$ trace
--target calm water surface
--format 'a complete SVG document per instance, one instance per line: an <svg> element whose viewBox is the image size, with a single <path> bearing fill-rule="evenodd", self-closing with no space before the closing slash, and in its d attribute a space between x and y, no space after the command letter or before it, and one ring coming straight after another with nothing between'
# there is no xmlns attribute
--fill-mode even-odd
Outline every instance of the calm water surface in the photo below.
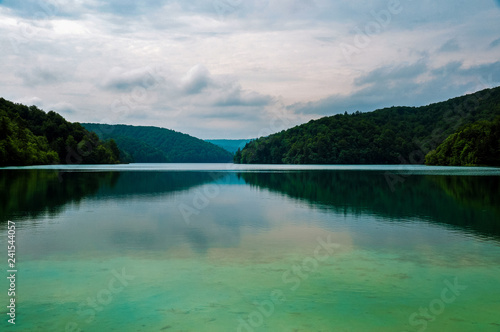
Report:
<svg viewBox="0 0 500 332"><path fill-rule="evenodd" d="M453 331L500 331L500 168L454 168L411 166L243 166L220 164L132 164L113 166L50 166L0 169L0 249L3 272L7 276L7 220L16 222L16 255L18 271L16 281L16 325L7 324L8 282L5 276L0 284L2 329L16 331Z"/></svg>

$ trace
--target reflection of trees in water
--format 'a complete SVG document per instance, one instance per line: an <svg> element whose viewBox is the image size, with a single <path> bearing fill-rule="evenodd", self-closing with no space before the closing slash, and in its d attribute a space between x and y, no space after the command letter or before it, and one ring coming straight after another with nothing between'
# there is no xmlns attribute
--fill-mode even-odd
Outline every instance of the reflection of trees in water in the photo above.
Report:
<svg viewBox="0 0 500 332"><path fill-rule="evenodd" d="M57 170L2 170L0 174L0 199L0 218L4 223L9 218L35 218L46 213L53 217L62 211L67 203L77 203L87 197L127 197L133 195L154 195L184 190L213 181L223 176L223 173L194 172L64 172L61 181Z"/></svg>
<svg viewBox="0 0 500 332"><path fill-rule="evenodd" d="M484 235L500 236L500 177L417 175L409 176L404 183L398 185L393 193L389 187L383 173L374 171L363 172L353 171L299 171L282 173L240 173L244 180L249 184L268 189L308 203L338 212L355 214L366 213L374 214L395 220L418 217L435 222L468 228Z"/></svg>
<svg viewBox="0 0 500 332"><path fill-rule="evenodd" d="M112 186L101 186L97 197L112 197L135 196L154 196L160 194L164 194L186 190L198 186L214 181L228 174L227 173L219 172L177 171L169 171L165 172L159 171L121 171L119 176L119 180Z"/></svg>
<svg viewBox="0 0 500 332"><path fill-rule="evenodd" d="M53 216L61 212L66 204L71 203L78 203L85 197L96 193L101 185L106 184L110 186L117 181L118 174L110 173L75 173L71 172L65 173L61 179L59 176L59 172L55 170L5 170L0 173L0 187L3 189L0 193L2 207L0 214L2 221L6 221L6 219L13 216L25 218L35 218L45 213Z"/></svg>
<svg viewBox="0 0 500 332"><path fill-rule="evenodd" d="M53 217L63 211L66 204L77 204L85 198L96 199L124 199L132 197L150 197L188 190L227 176L241 177L250 185L267 189L303 201L312 207L334 211L338 213L378 215L390 220L402 220L416 217L438 223L444 223L472 230L479 234L500 237L500 177L445 176L413 175L406 178L404 183L399 183L393 193L387 183L383 172L373 171L307 171L285 172L244 172L231 175L226 172L163 172L159 171L89 172L65 172L60 182L57 170L2 170L0 174L0 221L36 218L46 214ZM135 230L122 229L113 236L112 241L143 245L148 241L152 247L176 246L176 243L165 244L165 234L179 234L178 241L188 240L197 252L202 252L215 243L231 246L239 240L239 227L246 221L234 222L234 218L217 215L212 224L198 223L195 230L178 220L160 222L153 233L138 234ZM233 215L234 211L228 210L227 215ZM211 232L216 225L218 232Z"/></svg>
<svg viewBox="0 0 500 332"><path fill-rule="evenodd" d="M439 184L442 189L450 196L462 204L482 210L491 210L500 216L500 177L489 176L487 177L453 176L436 176L431 179Z"/></svg>

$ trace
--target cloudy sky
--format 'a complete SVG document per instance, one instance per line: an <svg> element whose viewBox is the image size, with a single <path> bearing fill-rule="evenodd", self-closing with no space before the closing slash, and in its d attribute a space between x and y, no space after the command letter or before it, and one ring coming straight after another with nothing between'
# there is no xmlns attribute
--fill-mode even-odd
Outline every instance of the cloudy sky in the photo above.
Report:
<svg viewBox="0 0 500 332"><path fill-rule="evenodd" d="M251 138L269 134L322 116L359 110L366 111L393 105L419 106L500 85L500 1L490 0L379 0L328 1L324 0L201 0L184 1L84 0L0 0L0 97L60 113L70 121L161 126L202 138Z"/></svg>

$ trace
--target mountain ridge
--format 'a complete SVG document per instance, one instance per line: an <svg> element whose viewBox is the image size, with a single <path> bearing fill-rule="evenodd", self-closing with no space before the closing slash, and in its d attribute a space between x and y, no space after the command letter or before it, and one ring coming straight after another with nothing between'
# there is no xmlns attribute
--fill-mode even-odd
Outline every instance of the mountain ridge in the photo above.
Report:
<svg viewBox="0 0 500 332"><path fill-rule="evenodd" d="M274 134L251 141L239 152L235 154L234 163L284 164L423 164L427 153L436 148L450 135L466 125L479 121L492 121L500 112L500 86L420 107L395 106L362 113L360 112L338 114L317 119Z"/></svg>
<svg viewBox="0 0 500 332"><path fill-rule="evenodd" d="M231 162L233 157L231 153L216 145L202 140L184 133L178 132L174 130L153 126L138 126L123 124L111 125L107 124L87 123L82 123L82 125L89 130L95 131L101 139L114 139L121 150L123 151L125 159L131 162L140 162L159 163L163 162L180 163L198 163Z"/></svg>

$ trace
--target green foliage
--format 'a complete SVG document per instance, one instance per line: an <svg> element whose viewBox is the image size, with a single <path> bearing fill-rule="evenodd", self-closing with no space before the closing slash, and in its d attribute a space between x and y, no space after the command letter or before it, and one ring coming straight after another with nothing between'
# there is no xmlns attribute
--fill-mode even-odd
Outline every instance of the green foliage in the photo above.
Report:
<svg viewBox="0 0 500 332"><path fill-rule="evenodd" d="M67 121L60 115L52 111L46 113L35 106L28 106L13 103L0 97L0 166L70 163L82 163L91 164L114 163L120 162L120 154L115 143L100 141L95 133L89 132L78 123L72 123Z"/></svg>
<svg viewBox="0 0 500 332"><path fill-rule="evenodd" d="M292 164L392 164L409 163L418 164L423 163L425 154L439 145L448 136L461 127L480 120L491 120L500 113L500 88L482 90L477 93L422 107L392 107L365 113L356 112L351 114L345 113L323 118L265 137L250 142L242 149L240 157L235 158L235 163Z"/></svg>
<svg viewBox="0 0 500 332"><path fill-rule="evenodd" d="M95 131L102 139L114 139L120 150L129 155L131 161L140 163L169 162L177 163L230 162L233 157L231 153L218 146L188 135L171 130L157 127L145 126L115 125L111 125L84 123L83 126L89 130Z"/></svg>
<svg viewBox="0 0 500 332"><path fill-rule="evenodd" d="M484 165L495 166L500 166L500 116L493 121L479 121L466 126L450 136L440 145L436 149L431 151L426 155L425 162L428 165L459 166L480 166Z"/></svg>
<svg viewBox="0 0 500 332"><path fill-rule="evenodd" d="M234 156L233 161L233 162L239 164L237 163L241 163L241 150L242 149L238 148Z"/></svg>
<svg viewBox="0 0 500 332"><path fill-rule="evenodd" d="M28 129L23 127L21 122L18 118L12 119L2 110L0 110L0 166L15 165L27 165L46 164L57 163L59 158L56 152L50 150L46 137L42 136L36 136Z"/></svg>

